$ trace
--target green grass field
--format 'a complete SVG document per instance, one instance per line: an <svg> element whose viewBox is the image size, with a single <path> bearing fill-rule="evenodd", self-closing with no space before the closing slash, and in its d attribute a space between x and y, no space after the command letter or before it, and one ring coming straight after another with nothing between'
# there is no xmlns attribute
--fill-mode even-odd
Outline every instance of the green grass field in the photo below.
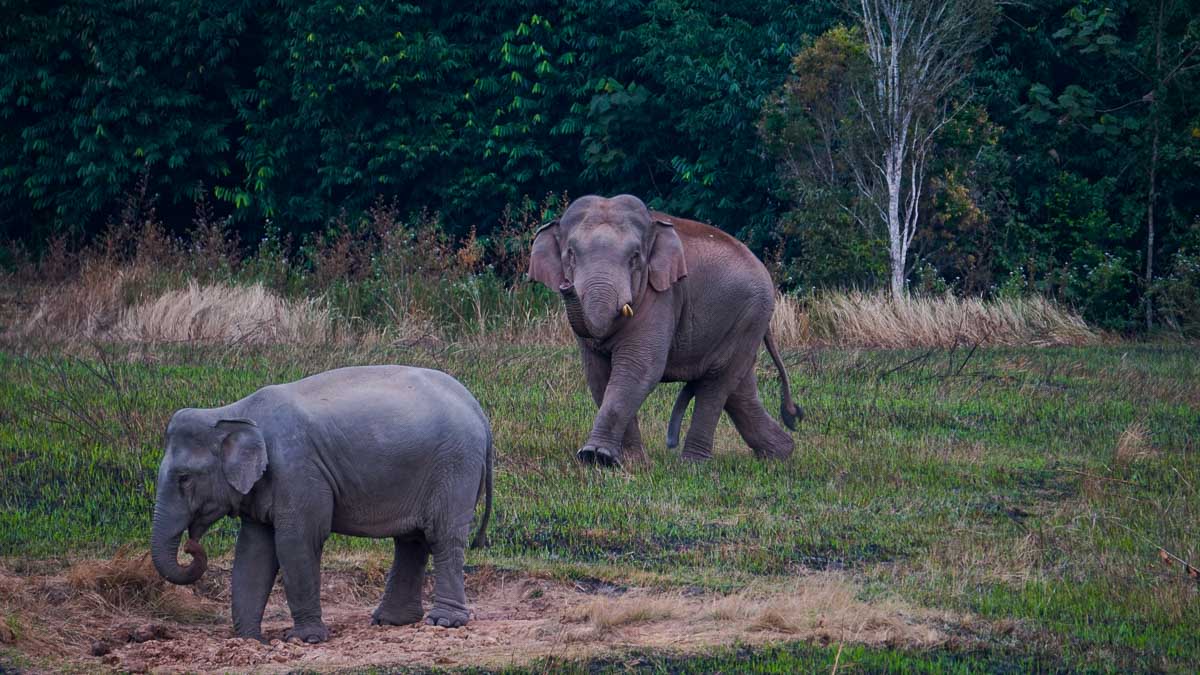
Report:
<svg viewBox="0 0 1200 675"><path fill-rule="evenodd" d="M0 351L0 559L106 557L123 545L147 543L164 423L177 407L222 405L263 386L341 365L391 361L440 368L456 376L476 395L492 420L497 445L496 510L490 531L491 548L470 553L469 562L564 578L595 578L615 583L734 591L750 583L781 583L805 569L841 569L861 584L865 597L897 596L909 603L976 616L970 649L917 653L845 647L860 670L946 671L1060 669L1193 671L1200 662L1200 595L1196 581L1159 560L1159 547L1196 564L1200 557L1200 352L1189 345L1118 345L1091 348L951 350L903 352L821 350L787 355L797 399L806 409L793 459L783 462L756 461L725 419L719 427L716 460L702 466L685 465L664 444L665 423L677 385L660 385L641 412L649 459L622 472L584 468L572 460L595 412L573 349L500 347L390 348L368 352L321 348L232 349L111 347L89 357ZM660 671L713 671L744 662L765 673L829 668L835 647L794 645L741 654L735 649L689 660L645 654L643 666ZM238 524L227 519L204 540L211 556L230 551ZM391 551L391 543L335 537L330 548ZM777 381L760 359L760 380L769 410L778 408ZM579 669L605 670L601 661Z"/></svg>

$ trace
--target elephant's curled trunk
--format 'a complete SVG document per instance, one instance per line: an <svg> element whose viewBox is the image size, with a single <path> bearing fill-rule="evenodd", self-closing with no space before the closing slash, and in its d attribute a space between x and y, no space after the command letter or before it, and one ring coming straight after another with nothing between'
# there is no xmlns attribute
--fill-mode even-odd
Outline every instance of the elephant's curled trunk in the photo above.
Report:
<svg viewBox="0 0 1200 675"><path fill-rule="evenodd" d="M188 585L197 582L205 572L207 567L207 555L197 539L198 533L190 536L183 549L192 556L192 561L186 566L180 565L177 558L178 547L184 528L168 528L161 516L155 518L151 546L151 559L158 573L169 582L181 585Z"/></svg>

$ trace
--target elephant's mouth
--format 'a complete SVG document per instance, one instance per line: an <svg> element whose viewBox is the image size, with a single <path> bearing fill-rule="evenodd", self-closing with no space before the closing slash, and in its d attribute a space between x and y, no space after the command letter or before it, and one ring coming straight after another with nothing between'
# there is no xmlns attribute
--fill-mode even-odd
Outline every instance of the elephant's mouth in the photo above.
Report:
<svg viewBox="0 0 1200 675"><path fill-rule="evenodd" d="M566 281L559 286L559 290L563 297L568 320L573 332L582 338L600 339L610 335L620 318L633 318L634 310L629 302L622 303L618 311L605 313L604 308L610 305L603 299L597 301L593 297L588 303L588 309L585 309L584 304L572 282Z"/></svg>

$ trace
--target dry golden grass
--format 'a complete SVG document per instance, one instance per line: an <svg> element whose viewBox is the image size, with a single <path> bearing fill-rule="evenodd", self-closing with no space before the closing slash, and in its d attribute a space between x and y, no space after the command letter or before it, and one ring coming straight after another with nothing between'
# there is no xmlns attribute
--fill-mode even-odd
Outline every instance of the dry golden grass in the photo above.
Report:
<svg viewBox="0 0 1200 675"><path fill-rule="evenodd" d="M867 602L859 599L860 589L843 575L835 573L816 573L782 585L749 589L726 596L687 597L673 594L633 593L617 597L598 597L567 611L564 622L587 624L563 636L568 641L588 640L613 634L619 629L651 624L644 632L653 630L663 642L683 641L704 635L708 640L752 642L772 634L784 634L790 639L900 645L919 648L941 644L947 638L930 625L931 612L912 608L894 599ZM947 615L935 617L941 620L956 620Z"/></svg>
<svg viewBox="0 0 1200 675"><path fill-rule="evenodd" d="M981 582L1001 584L1017 588L1044 576L1045 542L1039 533L1030 532L1019 538L984 538L966 532L930 547L923 559L913 562L909 572L920 575L939 575L948 589L957 594L968 593Z"/></svg>
<svg viewBox="0 0 1200 675"><path fill-rule="evenodd" d="M259 284L248 286L230 286L222 284L203 286L191 282L186 289L169 291L151 300L139 304L124 313L115 333L126 339L139 342L191 342L237 344L317 343L326 342L332 336L330 312L317 300L292 302L279 297Z"/></svg>
<svg viewBox="0 0 1200 675"><path fill-rule="evenodd" d="M1127 463L1152 457L1157 454L1150 441L1150 433L1145 424L1139 421L1135 421L1128 425L1118 438L1114 453L1114 460L1118 463Z"/></svg>
<svg viewBox="0 0 1200 675"><path fill-rule="evenodd" d="M65 574L67 585L77 593L81 599L97 606L104 606L120 613L147 612L155 616L185 621L208 617L208 612L198 607L189 593L170 585L158 575L146 552L135 556L127 550L121 550L110 559L81 561L70 567Z"/></svg>
<svg viewBox="0 0 1200 675"><path fill-rule="evenodd" d="M577 622L586 622L598 632L606 631L613 628L662 620L674 617L687 611L687 602L680 597L665 596L659 597L597 598L568 612L566 620Z"/></svg>
<svg viewBox="0 0 1200 675"><path fill-rule="evenodd" d="M89 265L72 281L45 289L26 319L15 321L9 337L58 343L75 343L93 341L123 341L145 343L210 343L231 345L290 344L310 344L349 339L347 331L338 329L328 309L318 298L295 302L282 298L258 284L243 286L216 284L202 286L192 281L184 288L137 300L138 267L122 269L104 265ZM396 339L407 339L429 329L414 322L394 329ZM383 339L379 331L367 331L353 337L358 341L377 343Z"/></svg>
<svg viewBox="0 0 1200 675"><path fill-rule="evenodd" d="M812 344L815 340L812 330L809 312L796 297L784 294L776 296L776 302L770 325L770 330L778 345L789 347L804 346Z"/></svg>
<svg viewBox="0 0 1200 675"><path fill-rule="evenodd" d="M949 294L935 297L910 296L898 303L885 293L852 292L821 294L802 307L797 299L784 295L777 300L771 327L779 342L786 347L803 347L815 342L847 347L882 348L950 347L958 345L1034 345L1039 346L1088 344L1096 341L1097 336L1078 315L1040 297L983 301L977 298L959 298Z"/></svg>

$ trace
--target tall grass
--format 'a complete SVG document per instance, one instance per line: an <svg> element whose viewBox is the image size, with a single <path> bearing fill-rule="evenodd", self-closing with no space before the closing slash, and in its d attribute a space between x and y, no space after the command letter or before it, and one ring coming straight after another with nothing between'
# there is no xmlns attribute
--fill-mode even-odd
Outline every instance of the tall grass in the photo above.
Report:
<svg viewBox="0 0 1200 675"><path fill-rule="evenodd" d="M331 338L331 323L328 309L318 300L288 301L267 290L259 283L239 287L217 284L202 287L192 280L185 289L168 291L149 301L138 304L124 313L114 335L137 342L211 342L241 344L324 342Z"/></svg>
<svg viewBox="0 0 1200 675"><path fill-rule="evenodd" d="M1077 313L1038 296L1023 298L1001 298L985 301L979 298L961 298L948 294L936 296L911 295L897 302L884 292L870 293L853 291L823 293L805 300L780 295L772 321L772 332L784 346L798 347L820 344L867 348L952 347L966 345L1044 346L1059 345L1082 345L1095 342L1098 338Z"/></svg>

